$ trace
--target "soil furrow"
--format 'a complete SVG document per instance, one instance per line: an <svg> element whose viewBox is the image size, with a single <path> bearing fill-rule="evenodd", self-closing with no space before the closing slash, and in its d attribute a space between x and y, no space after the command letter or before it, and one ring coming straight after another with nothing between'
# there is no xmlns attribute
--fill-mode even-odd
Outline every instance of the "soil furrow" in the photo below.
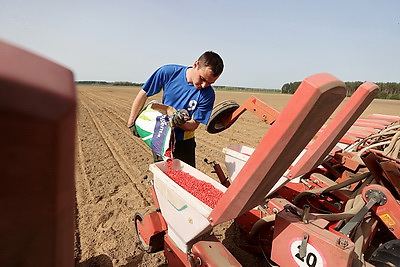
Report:
<svg viewBox="0 0 400 267"><path fill-rule="evenodd" d="M129 165L126 160L125 156L119 152L123 150L117 145L117 141L110 135L104 126L96 117L94 113L90 108L86 106L86 108L90 115L98 131L107 145L110 152L113 156L120 169L124 171L131 181L137 192L146 202L146 204L150 204L142 194L141 190L138 189L136 184L138 179L132 173L131 169L133 168L133 173L140 173L140 170L134 165Z"/></svg>
<svg viewBox="0 0 400 267"><path fill-rule="evenodd" d="M143 152L148 152L148 156L150 161L152 159L152 155L151 151L144 142L143 142L138 138L133 137L129 131L129 129L125 126L126 120L121 116L117 113L115 113L111 108L110 110L109 106L103 105L105 106L101 106L102 115L107 116L108 119L114 123L114 125L118 128L112 127L107 127L107 129L112 129L118 133L118 134L122 133L126 133L125 137L129 137L129 139L122 142L120 140L121 135L116 138L118 142L122 143L124 147L125 147L127 143L132 142L134 147L140 147L140 152L145 151ZM100 105L97 101L92 98L88 98L88 99L93 105L98 106ZM129 154L126 152L125 150L125 154ZM107 103L105 102L103 101L103 103Z"/></svg>

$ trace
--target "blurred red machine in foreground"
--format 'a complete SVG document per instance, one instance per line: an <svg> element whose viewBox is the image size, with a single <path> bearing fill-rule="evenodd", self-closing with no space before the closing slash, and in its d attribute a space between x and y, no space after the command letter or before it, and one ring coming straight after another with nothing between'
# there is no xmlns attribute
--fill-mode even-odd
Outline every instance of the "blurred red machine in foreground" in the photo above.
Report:
<svg viewBox="0 0 400 267"><path fill-rule="evenodd" d="M72 72L57 64L9 44L0 41L0 120L1 124L0 139L1 155L0 153L2 189L0 195L0 261L3 266L74 266L74 208L75 195L74 172L74 158L76 115L76 91Z"/></svg>

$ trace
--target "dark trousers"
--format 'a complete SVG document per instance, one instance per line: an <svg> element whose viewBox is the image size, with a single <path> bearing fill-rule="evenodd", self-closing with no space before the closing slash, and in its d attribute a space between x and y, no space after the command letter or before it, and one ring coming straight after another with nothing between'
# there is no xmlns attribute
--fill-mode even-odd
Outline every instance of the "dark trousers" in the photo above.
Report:
<svg viewBox="0 0 400 267"><path fill-rule="evenodd" d="M175 159L179 159L195 168L196 167L195 156L195 152L196 144L194 136L193 138L181 141L176 141L175 146L173 153L173 155Z"/></svg>
<svg viewBox="0 0 400 267"><path fill-rule="evenodd" d="M175 159L179 159L184 162L195 168L196 167L195 158L195 150L196 144L194 136L193 138L181 141L176 141L175 143L175 147L173 153L173 158ZM158 162L163 160L162 157L153 152L154 162Z"/></svg>

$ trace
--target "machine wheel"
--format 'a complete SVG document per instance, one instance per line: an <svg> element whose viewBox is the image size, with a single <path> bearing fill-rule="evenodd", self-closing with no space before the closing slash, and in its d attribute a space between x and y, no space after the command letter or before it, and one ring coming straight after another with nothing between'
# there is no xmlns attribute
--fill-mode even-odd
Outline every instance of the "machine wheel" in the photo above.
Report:
<svg viewBox="0 0 400 267"><path fill-rule="evenodd" d="M208 123L206 128L207 132L214 134L214 133L218 133L230 127L234 121L232 121L227 127L222 124L223 120L230 116L235 110L239 108L239 104L233 100L227 100L218 104L214 107Z"/></svg>
<svg viewBox="0 0 400 267"><path fill-rule="evenodd" d="M371 263L378 267L400 266L400 239L396 239L387 242L377 248L373 253L369 261Z"/></svg>
<svg viewBox="0 0 400 267"><path fill-rule="evenodd" d="M140 232L139 225L143 227L143 223L144 217L141 213L137 212L134 218L136 235L137 235L139 243L143 250L149 253L152 253L157 252L163 249L164 241L164 232L161 232L155 235L151 236L149 244L146 243Z"/></svg>

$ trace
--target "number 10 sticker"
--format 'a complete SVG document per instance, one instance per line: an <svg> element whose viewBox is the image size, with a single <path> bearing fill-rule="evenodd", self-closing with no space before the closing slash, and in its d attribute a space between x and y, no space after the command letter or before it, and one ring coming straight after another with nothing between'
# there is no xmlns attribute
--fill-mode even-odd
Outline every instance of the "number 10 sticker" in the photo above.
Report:
<svg viewBox="0 0 400 267"><path fill-rule="evenodd" d="M308 243L306 247L306 252L307 252L304 258L300 258L299 251L301 243L301 240L297 240L292 243L290 247L292 257L300 267L320 267L324 266L324 261L322 257L318 251L312 245Z"/></svg>

